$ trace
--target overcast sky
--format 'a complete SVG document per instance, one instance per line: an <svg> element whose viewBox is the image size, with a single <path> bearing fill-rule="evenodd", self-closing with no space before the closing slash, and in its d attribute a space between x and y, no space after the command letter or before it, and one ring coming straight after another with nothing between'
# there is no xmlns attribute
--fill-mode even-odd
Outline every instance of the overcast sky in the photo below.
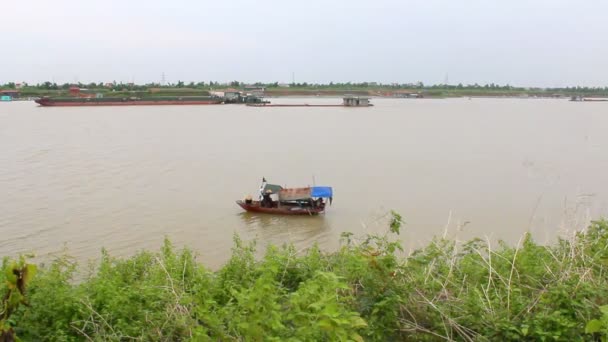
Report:
<svg viewBox="0 0 608 342"><path fill-rule="evenodd" d="M11 81L43 82L49 79L59 83L68 82L134 81L138 83L159 82L163 72L167 81L240 81L290 82L295 74L295 82L358 82L362 81L443 83L447 75L450 84L495 83L528 86L564 86L571 85L608 86L608 0L502 0L337 1L203 0L24 0L20 1L3 1L0 9L0 83Z"/></svg>

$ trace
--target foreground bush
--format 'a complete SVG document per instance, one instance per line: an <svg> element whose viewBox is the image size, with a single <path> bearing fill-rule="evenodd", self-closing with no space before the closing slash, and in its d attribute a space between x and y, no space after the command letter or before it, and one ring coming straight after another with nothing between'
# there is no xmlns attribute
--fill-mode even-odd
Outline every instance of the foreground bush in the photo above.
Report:
<svg viewBox="0 0 608 342"><path fill-rule="evenodd" d="M400 217L394 213L387 235L371 235L358 240L345 233L343 246L337 252L325 253L314 247L299 255L292 246L269 248L262 260L255 260L254 244L245 244L236 238L231 259L218 271L212 272L196 262L192 253L187 249L176 251L167 240L159 253L143 252L125 260L115 259L104 252L99 263L84 279L74 280L76 265L66 257L39 268L27 291L28 306L20 306L11 316L11 325L22 340L68 341L93 340L199 341L240 340L254 341L417 340L493 340L506 341L595 340L608 336L608 308L602 306L608 303L608 222L593 222L587 231L549 246L538 245L526 234L516 247L500 243L496 249L482 239L459 244L443 239L438 239L407 257L399 257L401 248L395 238L400 228ZM6 270L13 265L5 261L2 283L6 283Z"/></svg>

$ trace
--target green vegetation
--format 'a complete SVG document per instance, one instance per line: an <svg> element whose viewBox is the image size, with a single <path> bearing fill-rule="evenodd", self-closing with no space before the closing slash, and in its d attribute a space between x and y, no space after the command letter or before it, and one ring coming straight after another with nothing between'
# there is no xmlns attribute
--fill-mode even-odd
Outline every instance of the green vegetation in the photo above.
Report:
<svg viewBox="0 0 608 342"><path fill-rule="evenodd" d="M24 340L66 341L83 340L143 340L166 341L192 340L303 341L365 340L374 341L410 340L423 341L448 340L475 341L544 341L605 340L608 335L608 221L593 222L587 231L547 246L539 245L527 234L516 247L500 243L495 246L479 239L462 244L439 238L405 258L396 237L401 228L401 217L393 213L389 231L383 235L370 235L357 239L351 234L343 234L343 246L337 251L328 254L315 247L303 252L296 251L293 246L270 247L259 261L254 257L256 244L247 244L236 238L232 256L222 269L213 272L197 262L189 249L175 250L167 240L159 253L142 252L128 259L116 259L103 252L99 263L75 282L76 265L69 257L63 257L39 269L27 291L29 306L21 306L10 315L11 327ZM5 260L1 291L11 299L15 288L11 272L16 266Z"/></svg>
<svg viewBox="0 0 608 342"><path fill-rule="evenodd" d="M58 84L50 82L46 82L34 85L21 84L19 90L22 97L35 96L66 96L71 85L96 93L103 93L109 96L118 96L140 94L174 93L200 95L212 90L234 88L243 90L247 87L264 87L267 94L272 96L307 95L311 96L320 95L342 95L347 93L374 96L397 96L409 93L421 94L426 97L494 96L536 96L540 97L573 96L597 96L608 97L608 87L582 87L578 86L557 88L529 88L500 85L492 83L483 85L476 84L462 85L464 84L452 85L444 84L426 85L421 82L397 84L383 84L375 82L314 84L304 83L278 84L278 82L270 83L264 83L258 82L250 85L237 81L222 83L212 81L208 82L191 82L187 84L181 81L174 84L161 85L157 83L139 84L110 82L112 83L94 83ZM17 89L17 84L11 82L0 86L0 89Z"/></svg>
<svg viewBox="0 0 608 342"><path fill-rule="evenodd" d="M14 322L11 317L14 312L19 308L21 304L27 305L27 301L25 295L27 286L36 272L37 266L25 263L25 258L21 257L18 263L5 259L3 264L4 284L5 288L1 289L3 293L0 316L0 341L5 342L18 340L13 328Z"/></svg>

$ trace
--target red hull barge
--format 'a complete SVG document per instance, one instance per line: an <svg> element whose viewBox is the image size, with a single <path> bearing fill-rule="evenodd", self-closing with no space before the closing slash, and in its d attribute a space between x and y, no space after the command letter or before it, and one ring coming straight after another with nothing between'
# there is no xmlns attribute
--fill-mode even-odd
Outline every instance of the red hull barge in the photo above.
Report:
<svg viewBox="0 0 608 342"><path fill-rule="evenodd" d="M73 99L65 100L46 98L36 99L35 102L42 106L125 106L148 105L209 105L222 104L223 100L211 100L207 99L203 100L186 99L164 100L131 99L109 99L107 98L103 100L91 99Z"/></svg>
<svg viewBox="0 0 608 342"><path fill-rule="evenodd" d="M252 201L250 205L240 200L236 202L240 207L249 212L265 213L269 214L292 215L317 215L324 212L324 206L319 208L308 208L296 206L289 206L271 207L273 208L266 207L262 207L260 201Z"/></svg>

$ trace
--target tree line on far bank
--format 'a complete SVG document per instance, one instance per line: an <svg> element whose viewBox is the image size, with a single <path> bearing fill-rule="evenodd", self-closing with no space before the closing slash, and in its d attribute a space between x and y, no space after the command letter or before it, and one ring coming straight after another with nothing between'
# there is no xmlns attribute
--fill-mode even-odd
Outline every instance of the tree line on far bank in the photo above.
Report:
<svg viewBox="0 0 608 342"><path fill-rule="evenodd" d="M387 90L393 90L435 91L439 90L446 91L502 92L506 91L523 93L568 94L592 94L608 96L608 87L588 87L578 86L543 88L511 86L492 83L486 84L440 84L426 85L422 82L410 83L393 83L387 84L375 82L356 82L336 83L332 82L324 84L308 82L283 84L278 82L266 83L261 82L249 83L236 81L220 83L215 81L203 82L187 82L180 81L165 84L155 83L140 84L119 82L64 83L60 84L47 81L42 83L32 84L10 82L0 85L0 89L20 89L24 91L65 91L74 86L85 89L108 91L144 91L154 88L184 88L206 90L210 90L222 88L235 88L240 89L247 87L280 88L285 91L291 89L306 90L304 89L317 90L329 89L342 90L354 89L361 90L374 90L378 91Z"/></svg>

